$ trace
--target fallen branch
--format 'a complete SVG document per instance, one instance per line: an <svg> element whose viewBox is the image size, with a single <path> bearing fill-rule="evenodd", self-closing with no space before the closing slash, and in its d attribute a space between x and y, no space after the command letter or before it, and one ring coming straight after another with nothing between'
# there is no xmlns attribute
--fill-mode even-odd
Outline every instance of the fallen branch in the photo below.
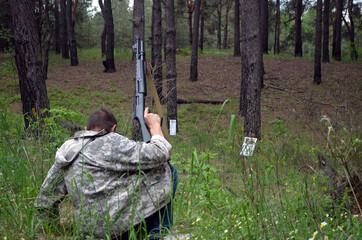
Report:
<svg viewBox="0 0 362 240"><path fill-rule="evenodd" d="M278 86L270 84L264 84L264 89L270 88L278 90L283 91L290 93L304 93L304 91L297 91L291 90Z"/></svg>
<svg viewBox="0 0 362 240"><path fill-rule="evenodd" d="M225 103L223 101L211 100L204 100L194 99L190 100L182 99L177 99L177 104L190 104L195 103L210 104L219 105L217 104L221 104Z"/></svg>

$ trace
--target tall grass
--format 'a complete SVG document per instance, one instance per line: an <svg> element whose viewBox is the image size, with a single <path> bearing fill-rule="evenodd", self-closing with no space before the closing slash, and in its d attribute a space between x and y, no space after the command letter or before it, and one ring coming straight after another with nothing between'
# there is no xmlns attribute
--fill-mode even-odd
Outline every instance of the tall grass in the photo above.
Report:
<svg viewBox="0 0 362 240"><path fill-rule="evenodd" d="M234 122L229 110L212 120L218 125L221 120L232 119L232 124L215 127L212 131L204 136L201 131L183 129L190 135L196 135L204 140L192 148L186 146L174 139L174 153L172 159L173 164L178 167L180 179L174 206L175 225L174 231L191 233L193 238L204 239L299 239L314 238L345 239L352 235L358 239L362 230L360 220L352 214L348 206L349 200L347 196L337 203L333 203L321 186L322 177L316 174L297 170L304 163L313 164L315 157L315 144L306 137L295 138L279 119L270 123L271 129L258 144L253 156L247 158L239 155L242 139L242 127ZM1 199L0 237L10 239L52 238L57 235L69 239L76 238L72 220L63 222L62 230L54 231L48 226L42 224L33 207L33 203L41 183L53 161L55 151L69 135L55 122L51 122L46 133L41 139L24 135L21 116L12 115L8 110L2 110L0 116L1 134L0 138L1 154L0 177ZM63 212L67 212L67 205L63 205ZM200 144L204 145L203 150L198 150ZM230 139L234 138L234 148ZM200 114L197 110L193 114Z"/></svg>

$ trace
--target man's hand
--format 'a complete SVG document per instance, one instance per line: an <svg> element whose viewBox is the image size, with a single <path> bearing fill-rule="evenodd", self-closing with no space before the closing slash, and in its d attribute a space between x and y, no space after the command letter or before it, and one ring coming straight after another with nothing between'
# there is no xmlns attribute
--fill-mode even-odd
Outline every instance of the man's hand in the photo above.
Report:
<svg viewBox="0 0 362 240"><path fill-rule="evenodd" d="M149 113L149 108L147 107L144 112L144 118L145 122L149 129L152 137L154 135L159 135L163 137L163 134L161 128L161 120L159 116L159 115L153 113Z"/></svg>

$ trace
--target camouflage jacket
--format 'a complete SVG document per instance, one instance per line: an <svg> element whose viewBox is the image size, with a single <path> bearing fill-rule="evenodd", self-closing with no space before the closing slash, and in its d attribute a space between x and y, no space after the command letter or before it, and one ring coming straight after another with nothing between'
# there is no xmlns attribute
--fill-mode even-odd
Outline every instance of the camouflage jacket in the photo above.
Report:
<svg viewBox="0 0 362 240"><path fill-rule="evenodd" d="M168 162L169 152L172 146L162 137L157 135L152 137L150 143L136 142L114 132L108 133L104 131L99 132L87 131L80 131L75 134L74 138L65 142L57 151L55 161L42 185L40 192L35 202L35 207L49 213L58 214L58 204L67 195L74 206L75 212L75 219L81 233L98 238L104 238L107 233L113 237L119 235L166 205L172 194L172 173Z"/></svg>

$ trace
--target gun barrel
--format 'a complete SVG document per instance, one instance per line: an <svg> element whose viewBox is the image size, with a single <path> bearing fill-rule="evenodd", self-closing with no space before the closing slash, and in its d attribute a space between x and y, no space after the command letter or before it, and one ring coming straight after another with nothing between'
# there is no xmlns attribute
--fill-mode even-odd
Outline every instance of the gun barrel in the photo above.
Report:
<svg viewBox="0 0 362 240"><path fill-rule="evenodd" d="M135 84L134 103L134 107L133 118L138 120L141 128L142 136L144 142L149 142L151 139L151 135L149 130L146 125L144 120L145 100L147 94L146 81L146 64L144 60L144 45L142 41L139 36L136 36L136 44L132 46L136 53L135 74Z"/></svg>

